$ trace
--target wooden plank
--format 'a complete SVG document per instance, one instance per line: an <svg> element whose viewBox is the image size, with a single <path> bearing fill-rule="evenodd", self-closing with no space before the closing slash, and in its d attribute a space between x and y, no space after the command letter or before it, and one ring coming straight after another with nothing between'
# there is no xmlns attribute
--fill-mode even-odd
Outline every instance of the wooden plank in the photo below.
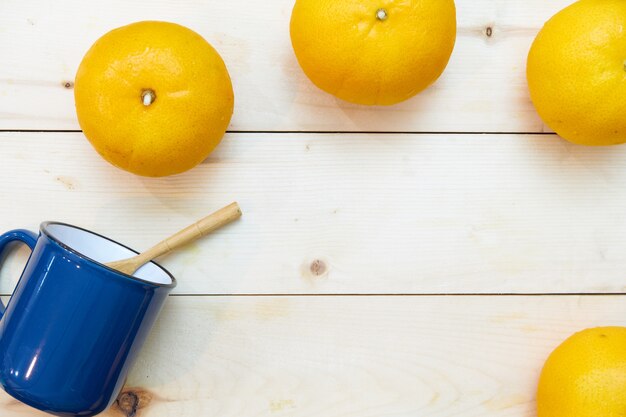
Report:
<svg viewBox="0 0 626 417"><path fill-rule="evenodd" d="M626 219L623 213L626 202L626 148L580 148L550 135L408 135L320 134L231 134L205 163L181 176L162 179L140 178L116 169L101 160L79 133L4 133L0 135L0 178L4 178L0 199L0 231L17 227L36 228L41 220L58 220L78 224L142 249L220 206L238 199L244 211L243 219L162 262L180 279L176 293L192 294L293 293L381 293L622 292L626 267ZM11 292L27 253L24 249L10 259L0 278L2 295Z"/></svg>
<svg viewBox="0 0 626 417"><path fill-rule="evenodd" d="M398 106L372 109L343 103L316 89L299 68L290 45L288 26L293 0L208 2L199 0L134 2L122 0L64 0L43 4L36 0L5 0L0 3L0 54L3 58L0 74L0 129L77 129L71 85L77 67L84 53L97 38L112 28L137 20L156 19L179 22L199 32L219 49L229 68L235 85L236 105L231 130L412 131L541 132L544 128L531 105L526 89L525 60L532 39L545 20L573 0L532 0L521 2L506 0L457 0L459 32L457 44L448 69L436 85L416 98Z"/></svg>
<svg viewBox="0 0 626 417"><path fill-rule="evenodd" d="M534 393L539 372L549 352L571 333L594 325L626 325L626 300L624 296L564 297L171 297L128 382L128 387L142 399L136 417L322 416L336 417L425 416L534 417ZM3 417L44 416L0 394L0 407ZM132 416L132 398L126 397L126 413L116 407L103 415L107 417Z"/></svg>

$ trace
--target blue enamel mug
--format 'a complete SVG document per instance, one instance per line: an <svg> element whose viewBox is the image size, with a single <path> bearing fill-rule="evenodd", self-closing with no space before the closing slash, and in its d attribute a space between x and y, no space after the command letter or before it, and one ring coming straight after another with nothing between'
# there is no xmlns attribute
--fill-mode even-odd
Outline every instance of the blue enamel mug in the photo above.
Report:
<svg viewBox="0 0 626 417"><path fill-rule="evenodd" d="M6 392L18 400L43 411L62 416L92 416L108 408L115 400L123 386L127 375L169 293L176 285L175 279L167 270L152 262L145 265L131 276L106 267L105 263L134 256L136 252L112 240L81 228L62 223L46 222L41 225L39 235L23 230L14 230L0 236L0 255L10 242L17 241L26 244L32 251L13 294L6 307L0 305L0 384Z"/></svg>

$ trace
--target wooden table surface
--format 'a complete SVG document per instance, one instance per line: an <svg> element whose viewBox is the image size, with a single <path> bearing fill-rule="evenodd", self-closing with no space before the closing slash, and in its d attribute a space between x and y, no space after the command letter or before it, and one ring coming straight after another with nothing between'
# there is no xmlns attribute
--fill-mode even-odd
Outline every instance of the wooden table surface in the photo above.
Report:
<svg viewBox="0 0 626 417"><path fill-rule="evenodd" d="M529 100L524 73L527 50L543 22L572 0L457 0L459 31L455 50L446 72L436 84L416 98L394 107L372 108L346 104L316 89L300 71L290 46L288 24L293 0L252 1L160 0L55 1L3 0L0 4L0 230L22 227L36 230L42 220L60 220L89 228L141 249L232 200L241 202L243 219L161 262L180 280L129 379L126 393L105 417L288 416L297 417L534 416L534 392L539 371L548 353L571 332L595 325L626 325L626 147L584 148L564 142L544 128ZM116 26L147 19L172 20L198 31L220 51L231 73L236 95L235 115L223 143L203 164L184 175L162 179L138 178L109 166L93 151L79 130L74 111L72 80L82 55L96 38ZM9 254L0 273L0 292L7 301L29 252L22 248ZM1 417L44 416L1 393Z"/></svg>

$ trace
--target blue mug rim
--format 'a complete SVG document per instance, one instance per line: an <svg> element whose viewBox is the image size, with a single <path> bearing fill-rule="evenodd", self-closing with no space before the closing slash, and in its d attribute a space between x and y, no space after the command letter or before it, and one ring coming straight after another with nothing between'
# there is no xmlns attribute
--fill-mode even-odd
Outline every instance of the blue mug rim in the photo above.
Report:
<svg viewBox="0 0 626 417"><path fill-rule="evenodd" d="M62 248L82 259L111 272L120 277L129 280L156 287L169 288L174 288L177 284L175 277L165 268L153 260L149 262L152 263L168 275L171 281L169 284L163 284L143 279L114 269L85 255L64 243L52 235L46 228L50 225L57 225L64 226L80 230L102 238L127 249L136 254L139 254L139 252L115 240L103 235L85 228L62 222L54 221L45 221L40 224L40 230L44 235Z"/></svg>

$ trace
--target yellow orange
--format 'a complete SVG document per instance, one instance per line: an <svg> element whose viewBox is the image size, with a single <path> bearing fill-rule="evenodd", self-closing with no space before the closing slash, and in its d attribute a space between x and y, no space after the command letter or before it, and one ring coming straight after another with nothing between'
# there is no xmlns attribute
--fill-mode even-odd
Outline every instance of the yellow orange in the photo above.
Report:
<svg viewBox="0 0 626 417"><path fill-rule="evenodd" d="M150 21L131 24L111 31L96 41L84 57L77 72L75 83L75 101L78 120L85 135L97 151L111 164L142 176L165 176L183 172L199 164L218 145L229 123L233 110L234 99L231 81L224 62L212 46L194 31L174 23Z"/></svg>
<svg viewBox="0 0 626 417"><path fill-rule="evenodd" d="M537 395L537 405L538 417L622 417L626 415L626 327L600 327L584 330L571 336L552 352L545 364L540 377Z"/></svg>
<svg viewBox="0 0 626 417"><path fill-rule="evenodd" d="M292 45L300 66L313 83L323 90L349 102L370 105L391 105L408 99L432 84L444 71L454 47L456 35L456 16L454 0L297 0L292 12L290 27Z"/></svg>
<svg viewBox="0 0 626 417"><path fill-rule="evenodd" d="M527 76L531 99L544 122L562 137L574 143L586 145L612 145L626 142L626 54L626 37L623 32L626 25L626 0L580 0L559 12L544 25L534 41L528 55Z"/></svg>

